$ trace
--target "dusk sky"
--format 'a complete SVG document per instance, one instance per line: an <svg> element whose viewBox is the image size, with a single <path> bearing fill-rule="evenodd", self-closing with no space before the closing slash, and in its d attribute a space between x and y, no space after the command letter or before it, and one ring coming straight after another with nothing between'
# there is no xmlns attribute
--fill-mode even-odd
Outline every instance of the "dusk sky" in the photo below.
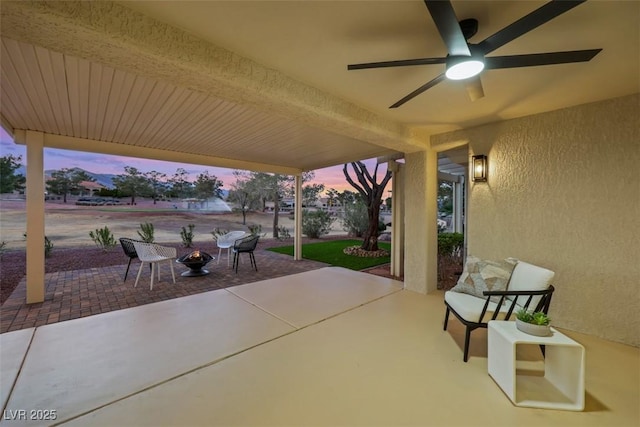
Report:
<svg viewBox="0 0 640 427"><path fill-rule="evenodd" d="M220 179L224 184L223 188L228 189L235 180L232 174L233 169L203 166L152 160L65 150L45 148L44 153L44 170L78 167L93 173L124 174L124 166L132 166L143 172L157 171L172 176L179 167L188 171L192 179L202 172L207 171ZM347 190L356 191L345 180L342 170L342 165L316 170L314 183L323 183L326 189L333 188L339 191ZM0 155L4 156L9 155L22 156L22 163L26 165L26 146L15 144L9 135L0 126ZM375 165L375 159L364 161L372 172ZM378 172L379 180L386 170L386 165L381 165Z"/></svg>

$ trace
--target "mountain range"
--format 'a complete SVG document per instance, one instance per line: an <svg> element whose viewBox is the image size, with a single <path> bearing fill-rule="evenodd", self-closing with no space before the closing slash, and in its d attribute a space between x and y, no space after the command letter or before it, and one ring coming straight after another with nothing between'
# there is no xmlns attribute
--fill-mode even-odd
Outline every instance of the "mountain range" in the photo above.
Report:
<svg viewBox="0 0 640 427"><path fill-rule="evenodd" d="M84 172L98 183L109 189L114 189L113 178L119 175L114 174L101 174L95 173L79 168L72 168ZM20 174L26 177L26 168L23 164L16 170L15 174ZM44 170L45 180L50 178L53 172L57 171L51 168L50 170Z"/></svg>

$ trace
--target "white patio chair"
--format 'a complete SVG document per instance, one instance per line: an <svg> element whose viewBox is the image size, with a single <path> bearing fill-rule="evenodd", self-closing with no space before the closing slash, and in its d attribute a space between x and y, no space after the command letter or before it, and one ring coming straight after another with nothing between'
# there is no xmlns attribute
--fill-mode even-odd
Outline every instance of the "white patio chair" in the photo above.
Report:
<svg viewBox="0 0 640 427"><path fill-rule="evenodd" d="M166 247L151 243L140 242L134 241L133 244L141 262L134 287L136 287L140 277L144 264L149 263L151 267L150 291L153 289L155 271L157 270L158 280L160 280L160 271L159 264L164 261L168 261L171 271L174 285L175 283L175 276L173 264L175 259L177 258L177 252L175 248L170 247Z"/></svg>
<svg viewBox="0 0 640 427"><path fill-rule="evenodd" d="M227 249L227 261L228 267L230 264L230 250L234 245L235 241L245 236L246 232L244 231L232 231L228 233L220 236L219 236L216 241L219 250L217 263L219 264L221 257L222 249Z"/></svg>

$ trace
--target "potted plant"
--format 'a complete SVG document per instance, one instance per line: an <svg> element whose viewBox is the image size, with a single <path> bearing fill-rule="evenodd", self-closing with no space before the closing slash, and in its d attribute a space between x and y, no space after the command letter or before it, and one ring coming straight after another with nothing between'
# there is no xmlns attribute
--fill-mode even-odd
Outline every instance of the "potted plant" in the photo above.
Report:
<svg viewBox="0 0 640 427"><path fill-rule="evenodd" d="M546 313L542 312L538 312L528 311L524 309L520 309L516 314L516 326L518 330L536 336L547 336L551 334L550 327L550 319Z"/></svg>

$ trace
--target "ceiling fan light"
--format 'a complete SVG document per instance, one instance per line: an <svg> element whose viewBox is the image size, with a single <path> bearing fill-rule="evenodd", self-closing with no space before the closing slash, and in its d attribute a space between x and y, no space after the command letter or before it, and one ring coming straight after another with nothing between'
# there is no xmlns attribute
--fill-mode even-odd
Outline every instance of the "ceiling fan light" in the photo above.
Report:
<svg viewBox="0 0 640 427"><path fill-rule="evenodd" d="M471 56L451 56L447 58L447 68L445 74L448 79L453 80L461 80L476 76L484 69L484 62L479 58Z"/></svg>

